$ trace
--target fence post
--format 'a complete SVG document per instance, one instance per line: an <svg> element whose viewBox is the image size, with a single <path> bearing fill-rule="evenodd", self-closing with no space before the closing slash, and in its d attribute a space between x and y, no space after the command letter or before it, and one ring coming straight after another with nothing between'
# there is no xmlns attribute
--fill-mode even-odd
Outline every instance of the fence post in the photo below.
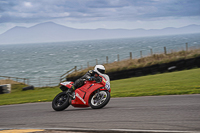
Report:
<svg viewBox="0 0 200 133"><path fill-rule="evenodd" d="M49 77L49 86L51 86L51 77Z"/></svg>
<svg viewBox="0 0 200 133"><path fill-rule="evenodd" d="M117 55L118 61L119 63L119 54Z"/></svg>
<svg viewBox="0 0 200 133"><path fill-rule="evenodd" d="M96 65L98 65L98 60L96 58Z"/></svg>
<svg viewBox="0 0 200 133"><path fill-rule="evenodd" d="M140 55L142 59L142 51L140 51Z"/></svg>
<svg viewBox="0 0 200 133"><path fill-rule="evenodd" d="M76 73L77 70L77 66L74 67Z"/></svg>
<svg viewBox="0 0 200 133"><path fill-rule="evenodd" d="M188 43L186 43L186 51L188 51Z"/></svg>
<svg viewBox="0 0 200 133"><path fill-rule="evenodd" d="M39 78L39 88L40 86L40 76Z"/></svg>
<svg viewBox="0 0 200 133"><path fill-rule="evenodd" d="M153 53L152 49L150 49L151 53L151 57L153 54Z"/></svg>
<svg viewBox="0 0 200 133"><path fill-rule="evenodd" d="M164 47L164 53L166 56L167 52L166 47Z"/></svg>
<svg viewBox="0 0 200 133"><path fill-rule="evenodd" d="M89 69L89 62L87 62L87 66Z"/></svg>
<svg viewBox="0 0 200 133"><path fill-rule="evenodd" d="M62 76L60 76L60 84L62 80Z"/></svg>
<svg viewBox="0 0 200 133"><path fill-rule="evenodd" d="M130 52L130 61L132 58L132 52Z"/></svg>
<svg viewBox="0 0 200 133"><path fill-rule="evenodd" d="M108 56L106 56L106 64L108 64Z"/></svg>

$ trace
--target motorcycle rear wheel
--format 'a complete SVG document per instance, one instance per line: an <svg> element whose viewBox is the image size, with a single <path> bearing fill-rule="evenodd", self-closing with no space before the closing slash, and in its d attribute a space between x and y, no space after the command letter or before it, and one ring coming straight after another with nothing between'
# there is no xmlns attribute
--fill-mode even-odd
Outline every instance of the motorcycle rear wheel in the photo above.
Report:
<svg viewBox="0 0 200 133"><path fill-rule="evenodd" d="M56 96L53 100L52 103L52 108L56 111L60 111L64 110L70 105L69 100L69 95L64 91L62 92L57 95Z"/></svg>
<svg viewBox="0 0 200 133"><path fill-rule="evenodd" d="M99 95L97 98L96 94L92 95L89 100L89 105L90 103L91 108L95 109L99 109L104 107L109 102L110 98L110 93L107 91L101 91L100 90Z"/></svg>

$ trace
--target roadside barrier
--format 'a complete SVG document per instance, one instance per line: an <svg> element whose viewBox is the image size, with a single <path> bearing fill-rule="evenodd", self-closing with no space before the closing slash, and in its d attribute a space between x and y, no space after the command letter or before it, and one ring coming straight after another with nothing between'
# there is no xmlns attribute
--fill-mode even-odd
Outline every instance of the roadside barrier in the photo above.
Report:
<svg viewBox="0 0 200 133"><path fill-rule="evenodd" d="M115 72L107 73L109 76L111 80L115 80L120 79L134 77L143 76L151 74L154 74L168 72L178 71L186 69L190 69L196 67L200 67L200 56L195 58L190 59L180 60L167 63L162 64L158 64L146 67L140 68L131 69L127 70L123 70L118 72Z"/></svg>

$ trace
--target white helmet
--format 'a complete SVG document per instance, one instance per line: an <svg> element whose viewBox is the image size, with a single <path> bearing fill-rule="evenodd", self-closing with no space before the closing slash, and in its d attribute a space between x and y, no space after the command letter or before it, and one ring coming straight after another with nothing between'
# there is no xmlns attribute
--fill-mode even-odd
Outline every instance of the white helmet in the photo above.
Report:
<svg viewBox="0 0 200 133"><path fill-rule="evenodd" d="M99 73L97 74L101 75L105 73L105 67L102 65L96 65L94 69L94 72Z"/></svg>

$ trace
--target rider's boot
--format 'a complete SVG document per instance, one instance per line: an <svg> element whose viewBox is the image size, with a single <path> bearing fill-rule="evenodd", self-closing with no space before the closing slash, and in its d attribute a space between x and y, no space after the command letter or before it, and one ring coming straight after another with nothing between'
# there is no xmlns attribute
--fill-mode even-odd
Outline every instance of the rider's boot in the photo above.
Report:
<svg viewBox="0 0 200 133"><path fill-rule="evenodd" d="M67 92L70 94L72 94L75 90L74 84L71 88L69 88Z"/></svg>

